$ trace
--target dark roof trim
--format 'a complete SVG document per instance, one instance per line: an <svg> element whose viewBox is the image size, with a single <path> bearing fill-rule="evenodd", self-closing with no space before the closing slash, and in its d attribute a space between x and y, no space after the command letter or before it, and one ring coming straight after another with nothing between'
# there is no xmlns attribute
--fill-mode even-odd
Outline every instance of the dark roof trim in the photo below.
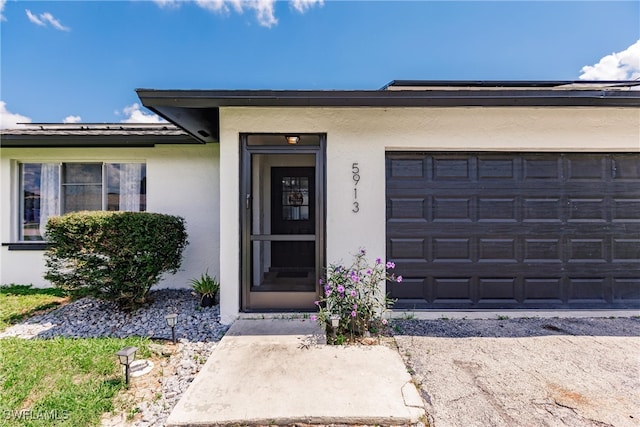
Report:
<svg viewBox="0 0 640 427"><path fill-rule="evenodd" d="M638 86L640 82L592 82L574 81L506 82L486 81L468 82L404 80L396 80L385 86L385 90L170 90L136 89L137 93L143 105L186 131L203 142L219 142L219 108L224 107L380 107L384 108L403 107L640 107L640 90L629 90L628 86Z"/></svg>
<svg viewBox="0 0 640 427"><path fill-rule="evenodd" d="M197 144L201 142L189 136L153 137L148 136L140 137L118 135L98 136L65 135L67 136L46 134L40 135L14 135L0 134L0 146L4 148L11 148L20 147L24 148L37 147L53 147L57 148L80 147L152 147L161 144Z"/></svg>
<svg viewBox="0 0 640 427"><path fill-rule="evenodd" d="M564 80L542 81L520 80L510 80L506 81L498 80L476 80L470 81L448 80L393 80L380 89L385 90L390 87L448 87L453 88L457 87L502 88L528 88L532 89L539 88L547 88L569 86L577 87L581 86L586 87L592 86L609 87L623 87L640 86L640 81L602 80Z"/></svg>
<svg viewBox="0 0 640 427"><path fill-rule="evenodd" d="M0 146L5 147L96 147L152 147L159 144L197 144L201 142L191 137L181 129L171 124L85 124L35 123L28 123L26 127L0 130Z"/></svg>
<svg viewBox="0 0 640 427"><path fill-rule="evenodd" d="M546 90L515 90L504 89L481 90L476 89L444 90L329 91L281 91L259 90L162 90L138 89L137 93L145 107L159 111L164 107L191 109L222 107L462 107L473 106L496 107L505 106L597 106L620 107L640 107L640 91L600 90L564 90L560 89Z"/></svg>

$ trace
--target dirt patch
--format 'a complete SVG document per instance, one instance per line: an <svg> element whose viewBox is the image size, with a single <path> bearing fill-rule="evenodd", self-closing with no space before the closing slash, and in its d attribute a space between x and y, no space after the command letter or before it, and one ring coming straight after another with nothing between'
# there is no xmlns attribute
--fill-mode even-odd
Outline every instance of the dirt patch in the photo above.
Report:
<svg viewBox="0 0 640 427"><path fill-rule="evenodd" d="M171 344L153 344L153 354L146 359L153 363L153 368L149 373L138 377L130 378L130 382L129 389L121 391L115 398L115 408L112 413L104 414L102 418L102 426L107 427L126 426L131 425L141 420L142 416L138 406L144 402L153 402L159 400L163 395L163 390L162 385L163 379L167 378L175 374L175 365L169 362L171 357L177 357L175 347Z"/></svg>

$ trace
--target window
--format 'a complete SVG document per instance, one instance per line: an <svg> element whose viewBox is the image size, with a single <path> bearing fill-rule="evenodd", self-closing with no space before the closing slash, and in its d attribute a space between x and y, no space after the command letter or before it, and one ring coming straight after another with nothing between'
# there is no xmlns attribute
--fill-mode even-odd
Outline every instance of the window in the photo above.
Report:
<svg viewBox="0 0 640 427"><path fill-rule="evenodd" d="M287 176L282 178L282 216L283 220L309 220L309 181L308 177L291 177Z"/></svg>
<svg viewBox="0 0 640 427"><path fill-rule="evenodd" d="M146 165L141 163L22 163L20 167L21 190L20 239L25 241L42 240L48 218L55 215L84 210L137 211L146 211Z"/></svg>

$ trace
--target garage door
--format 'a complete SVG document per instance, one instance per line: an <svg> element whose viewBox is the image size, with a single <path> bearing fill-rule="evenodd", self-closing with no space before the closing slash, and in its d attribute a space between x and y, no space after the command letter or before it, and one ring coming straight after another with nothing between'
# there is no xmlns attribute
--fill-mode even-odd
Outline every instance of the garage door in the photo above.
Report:
<svg viewBox="0 0 640 427"><path fill-rule="evenodd" d="M388 284L388 292L397 299L396 308L464 309L469 308L640 308L640 154L478 153L394 153L386 155L386 232L387 258L396 263L396 272L406 279L400 284Z"/></svg>

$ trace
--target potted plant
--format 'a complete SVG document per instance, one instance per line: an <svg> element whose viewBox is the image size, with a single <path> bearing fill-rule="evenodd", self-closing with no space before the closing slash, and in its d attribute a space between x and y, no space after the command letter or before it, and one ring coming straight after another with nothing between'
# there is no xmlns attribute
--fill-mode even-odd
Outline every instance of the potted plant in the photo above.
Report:
<svg viewBox="0 0 640 427"><path fill-rule="evenodd" d="M217 302L220 285L216 278L209 275L207 271L198 278L191 279L191 285L194 291L200 294L200 303L201 307L209 307L215 305Z"/></svg>

